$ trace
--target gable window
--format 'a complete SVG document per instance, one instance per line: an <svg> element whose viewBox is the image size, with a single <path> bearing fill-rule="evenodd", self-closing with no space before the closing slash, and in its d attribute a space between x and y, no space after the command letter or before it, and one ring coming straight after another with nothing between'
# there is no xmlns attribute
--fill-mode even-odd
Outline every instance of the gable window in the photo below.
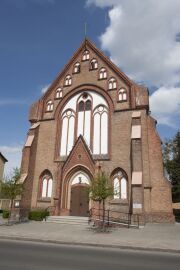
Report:
<svg viewBox="0 0 180 270"><path fill-rule="evenodd" d="M110 90L118 88L117 87L117 83L115 78L113 76L109 81L108 86L109 91Z"/></svg>
<svg viewBox="0 0 180 270"><path fill-rule="evenodd" d="M61 153L60 151L61 156L67 156L70 152L73 146L74 142L74 136L75 118L75 113L70 109L69 109L65 111L62 116L62 124L61 141Z"/></svg>
<svg viewBox="0 0 180 270"><path fill-rule="evenodd" d="M99 79L106 79L107 77L107 72L105 68L101 68L99 74Z"/></svg>
<svg viewBox="0 0 180 270"><path fill-rule="evenodd" d="M93 70L98 68L98 63L96 59L92 59L90 63L90 70Z"/></svg>
<svg viewBox="0 0 180 270"><path fill-rule="evenodd" d="M107 154L108 152L108 112L107 108L103 105L99 105L99 106L95 108L93 115L94 130L93 153L96 154Z"/></svg>
<svg viewBox="0 0 180 270"><path fill-rule="evenodd" d="M83 54L82 59L84 61L89 60L90 54L89 56L89 51L87 50L85 50Z"/></svg>
<svg viewBox="0 0 180 270"><path fill-rule="evenodd" d="M91 98L89 95L85 94L83 94L80 98L78 102L78 116L77 133L77 137L79 137L79 135L82 135L84 138L88 146L90 146L90 139L91 121L91 109L92 105Z"/></svg>
<svg viewBox="0 0 180 270"><path fill-rule="evenodd" d="M78 61L74 66L74 73L80 73L80 63Z"/></svg>
<svg viewBox="0 0 180 270"><path fill-rule="evenodd" d="M41 181L41 192L40 197L43 198L51 198L52 194L53 179L52 178L51 174L47 172L46 174L45 172L41 179L42 183Z"/></svg>
<svg viewBox="0 0 180 270"><path fill-rule="evenodd" d="M53 104L52 100L50 100L47 102L46 111L48 112L53 111Z"/></svg>
<svg viewBox="0 0 180 270"><path fill-rule="evenodd" d="M55 96L57 99L62 98L62 89L60 88L59 87L56 91L56 96Z"/></svg>
<svg viewBox="0 0 180 270"><path fill-rule="evenodd" d="M118 100L121 101L127 101L127 93L126 89L123 88L119 90L118 95Z"/></svg>
<svg viewBox="0 0 180 270"><path fill-rule="evenodd" d="M114 195L114 199L123 199L123 200L127 199L127 179L125 173L121 170L119 170L113 177L113 181Z"/></svg>
<svg viewBox="0 0 180 270"><path fill-rule="evenodd" d="M72 79L70 75L67 75L65 79L65 81L64 85L66 86L70 86L72 83Z"/></svg>

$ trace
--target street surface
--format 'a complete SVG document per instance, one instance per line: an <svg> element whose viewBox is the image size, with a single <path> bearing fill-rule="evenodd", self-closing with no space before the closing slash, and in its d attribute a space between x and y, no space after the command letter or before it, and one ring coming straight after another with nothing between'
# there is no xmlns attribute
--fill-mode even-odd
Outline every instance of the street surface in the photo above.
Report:
<svg viewBox="0 0 180 270"><path fill-rule="evenodd" d="M22 241L0 240L0 270L57 270L99 270L120 270L118 269L127 270L142 270L157 270L180 270L180 254L175 254L164 252L165 253L159 252L133 251L117 249L88 247L82 246L75 246L44 243L26 242Z"/></svg>

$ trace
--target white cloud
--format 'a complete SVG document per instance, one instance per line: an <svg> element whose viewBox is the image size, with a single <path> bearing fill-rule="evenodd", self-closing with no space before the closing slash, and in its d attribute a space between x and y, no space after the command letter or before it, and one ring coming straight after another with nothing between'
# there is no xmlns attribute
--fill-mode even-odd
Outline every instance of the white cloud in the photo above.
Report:
<svg viewBox="0 0 180 270"><path fill-rule="evenodd" d="M44 94L48 89L50 85L51 84L47 85L46 85L41 88L41 93Z"/></svg>
<svg viewBox="0 0 180 270"><path fill-rule="evenodd" d="M9 146L4 145L0 146L0 152L5 156L8 161L9 162L5 163L5 175L9 175L12 171L12 169L16 167L20 167L21 163L22 151L23 146L21 145Z"/></svg>
<svg viewBox="0 0 180 270"><path fill-rule="evenodd" d="M157 118L159 123L171 126L172 127L176 127L177 121L177 117L180 117L180 88L171 88L161 87L151 95L150 100L150 107L152 111L152 114Z"/></svg>
<svg viewBox="0 0 180 270"><path fill-rule="evenodd" d="M150 86L155 86L159 89L151 96L151 108L152 112L157 118L158 122L171 126L176 124L172 119L176 118L179 110L179 90L176 86L180 84L180 42L176 42L176 36L180 31L180 18L179 14L180 8L180 0L162 0L164 1L150 0L143 1L137 0L87 0L87 6L93 4L100 8L109 7L108 11L109 17L109 24L102 35L100 36L101 46L103 50L107 50L110 54L112 61L122 68L127 75L132 79L143 82Z"/></svg>

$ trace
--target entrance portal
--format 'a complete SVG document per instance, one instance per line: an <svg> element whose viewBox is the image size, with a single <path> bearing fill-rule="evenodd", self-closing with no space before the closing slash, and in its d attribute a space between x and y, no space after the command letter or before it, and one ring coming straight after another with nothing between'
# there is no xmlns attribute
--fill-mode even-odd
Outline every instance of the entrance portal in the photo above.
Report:
<svg viewBox="0 0 180 270"><path fill-rule="evenodd" d="M71 187L71 194L70 211L70 215L73 216L88 216L89 210L89 201L88 190L88 185L84 184L76 184Z"/></svg>
<svg viewBox="0 0 180 270"><path fill-rule="evenodd" d="M89 212L89 200L88 189L90 180L87 174L81 171L79 171L71 178L70 185L70 215L73 216L84 216L84 217L88 216Z"/></svg>

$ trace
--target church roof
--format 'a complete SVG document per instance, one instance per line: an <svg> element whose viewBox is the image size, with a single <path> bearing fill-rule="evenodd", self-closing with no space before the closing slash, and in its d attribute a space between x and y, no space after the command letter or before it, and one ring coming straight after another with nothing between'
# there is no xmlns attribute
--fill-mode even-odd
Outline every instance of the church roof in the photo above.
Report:
<svg viewBox="0 0 180 270"><path fill-rule="evenodd" d="M82 43L81 45L76 51L71 58L60 72L52 83L42 97L42 99L47 96L48 96L51 90L58 82L61 77L65 75L67 71L74 61L78 56L83 49L89 48L94 51L96 55L102 59L107 65L111 67L111 69L125 81L129 86L136 85L136 83L131 80L126 74L113 63L106 55L93 44L90 40L86 38Z"/></svg>
<svg viewBox="0 0 180 270"><path fill-rule="evenodd" d="M2 153L0 151L0 156L3 160L4 162L8 162L8 160L4 157Z"/></svg>

